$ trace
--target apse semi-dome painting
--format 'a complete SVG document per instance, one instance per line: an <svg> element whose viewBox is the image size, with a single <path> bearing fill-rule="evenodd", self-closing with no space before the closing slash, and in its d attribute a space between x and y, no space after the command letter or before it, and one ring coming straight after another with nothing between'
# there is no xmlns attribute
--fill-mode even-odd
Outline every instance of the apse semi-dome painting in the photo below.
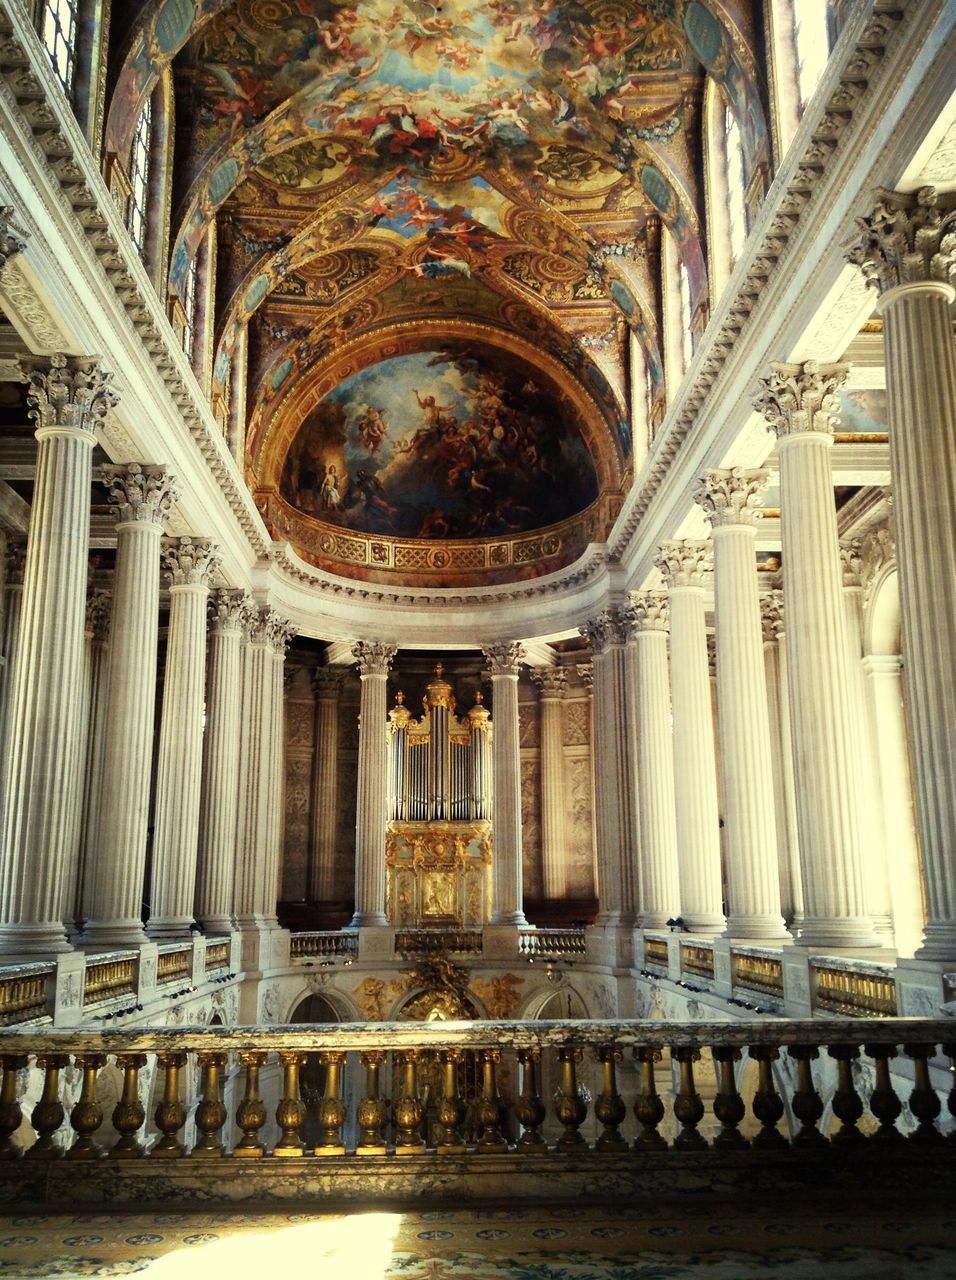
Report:
<svg viewBox="0 0 956 1280"><path fill-rule="evenodd" d="M514 362L480 360L467 351L446 348L398 356L364 369L336 388L313 410L293 440L282 475L280 494L296 511L351 530L394 537L451 539L503 537L558 523L581 512L598 498L598 479L588 449L565 409L543 388L539 374Z"/></svg>

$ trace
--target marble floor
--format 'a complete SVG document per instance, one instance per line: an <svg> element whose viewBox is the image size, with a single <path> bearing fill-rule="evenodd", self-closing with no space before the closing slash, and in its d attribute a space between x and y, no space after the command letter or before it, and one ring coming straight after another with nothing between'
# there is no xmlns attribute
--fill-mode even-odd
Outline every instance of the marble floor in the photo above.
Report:
<svg viewBox="0 0 956 1280"><path fill-rule="evenodd" d="M873 1205L845 1215L833 1204L763 1205L758 1213L746 1205L705 1203L691 1199L686 1203L602 1208L578 1204L421 1211L318 1212L232 1211L0 1215L0 1278L139 1276L154 1280L275 1280L279 1277L316 1275L323 1280L654 1280L868 1280L956 1280L956 1206L948 1213L912 1205Z"/></svg>

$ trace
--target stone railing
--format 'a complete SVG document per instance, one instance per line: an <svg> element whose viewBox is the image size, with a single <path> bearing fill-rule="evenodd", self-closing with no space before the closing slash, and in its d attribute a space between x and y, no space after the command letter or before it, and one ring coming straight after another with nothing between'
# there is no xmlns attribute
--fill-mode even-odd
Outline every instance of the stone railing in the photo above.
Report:
<svg viewBox="0 0 956 1280"><path fill-rule="evenodd" d="M553 958L582 957L586 955L586 937L584 929L562 928L537 928L519 934L519 955L545 959L549 957Z"/></svg>
<svg viewBox="0 0 956 1280"><path fill-rule="evenodd" d="M292 959L319 957L334 958L338 957L355 958L358 953L358 935L353 931L319 931L299 932L291 934L290 953Z"/></svg>
<svg viewBox="0 0 956 1280"><path fill-rule="evenodd" d="M17 1023L29 1022L52 1016L52 1007L49 997L50 980L55 973L55 964L48 962L13 966L0 974L0 1026L7 1026Z"/></svg>
<svg viewBox="0 0 956 1280"><path fill-rule="evenodd" d="M398 955L405 956L445 954L471 955L481 955L483 948L483 936L481 930L398 930L395 937L395 950Z"/></svg>

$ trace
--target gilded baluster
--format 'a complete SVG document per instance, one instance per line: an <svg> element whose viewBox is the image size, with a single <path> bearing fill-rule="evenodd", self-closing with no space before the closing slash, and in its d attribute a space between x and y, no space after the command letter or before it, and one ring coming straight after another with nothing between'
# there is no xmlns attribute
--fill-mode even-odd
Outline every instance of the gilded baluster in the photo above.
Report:
<svg viewBox="0 0 956 1280"><path fill-rule="evenodd" d="M236 1124L244 1134L232 1154L241 1159L262 1158L265 1153L265 1146L257 1137L267 1118L266 1107L259 1093L259 1072L267 1057L264 1051L240 1051L238 1055L239 1064L246 1071L244 1095L236 1110Z"/></svg>
<svg viewBox="0 0 956 1280"><path fill-rule="evenodd" d="M110 1157L116 1159L134 1159L145 1155L143 1144L137 1140L136 1135L145 1122L146 1114L138 1092L139 1070L146 1065L146 1054L117 1054L116 1065L123 1073L123 1083L121 1095L111 1117L113 1126L121 1136L109 1153Z"/></svg>
<svg viewBox="0 0 956 1280"><path fill-rule="evenodd" d="M741 1057L740 1049L732 1046L714 1046L712 1050L713 1058L719 1065L719 1089L714 1101L714 1113L722 1127L712 1142L715 1148L726 1150L747 1148L749 1144L739 1131L738 1127L745 1114L745 1107L736 1085L735 1064Z"/></svg>
<svg viewBox="0 0 956 1280"><path fill-rule="evenodd" d="M838 1082L832 1105L833 1112L841 1122L841 1128L831 1135L831 1141L838 1144L844 1144L862 1141L863 1137L856 1125L863 1113L863 1104L855 1088L852 1073L852 1062L858 1058L859 1050L855 1045L829 1045L827 1054L838 1063Z"/></svg>
<svg viewBox="0 0 956 1280"><path fill-rule="evenodd" d="M754 1147L766 1149L787 1147L787 1140L777 1126L784 1113L784 1106L775 1086L772 1063L780 1056L777 1047L751 1045L748 1049L750 1057L758 1063L758 1085L753 1102L753 1112L761 1122L761 1129L753 1140Z"/></svg>
<svg viewBox="0 0 956 1280"><path fill-rule="evenodd" d="M20 1158L24 1152L12 1140L13 1135L19 1128L22 1122L22 1110L16 1098L17 1073L28 1065L27 1055L3 1055L0 1061L2 1068L2 1083L0 1083L0 1160L10 1160Z"/></svg>
<svg viewBox="0 0 956 1280"><path fill-rule="evenodd" d="M196 1127L200 1135L192 1151L192 1156L200 1158L217 1158L224 1155L221 1131L227 1119L227 1110L222 1100L221 1072L225 1068L227 1056L224 1052L198 1052L197 1059L201 1068L201 1098L195 1114Z"/></svg>
<svg viewBox="0 0 956 1280"><path fill-rule="evenodd" d="M37 1142L26 1151L27 1158L57 1158L63 1156L63 1149L53 1141L53 1136L63 1123L65 1112L58 1095L60 1070L68 1064L68 1056L63 1054L49 1054L36 1057L37 1066L45 1069L44 1083L40 1099L32 1111L31 1122L38 1135Z"/></svg>
<svg viewBox="0 0 956 1280"><path fill-rule="evenodd" d="M346 1053L341 1051L324 1051L321 1056L326 1069L326 1081L324 1093L318 1108L318 1118L320 1129L320 1139L314 1150L314 1155L345 1155L343 1128L346 1118L346 1107L341 1095L342 1085L342 1073L346 1060Z"/></svg>
<svg viewBox="0 0 956 1280"><path fill-rule="evenodd" d="M929 1074L928 1059L933 1055L935 1044L905 1044L904 1051L913 1059L915 1081L909 1100L909 1109L918 1122L918 1127L910 1136L911 1140L917 1143L935 1143L943 1139L936 1122L942 1107L941 1101L931 1083Z"/></svg>
<svg viewBox="0 0 956 1280"><path fill-rule="evenodd" d="M105 1156L105 1151L91 1137L103 1122L103 1112L97 1101L96 1086L98 1070L106 1064L106 1054L77 1055L74 1061L83 1074L80 1096L72 1109L70 1117L71 1125L77 1135L76 1141L66 1154L67 1158L73 1160L94 1160Z"/></svg>
<svg viewBox="0 0 956 1280"><path fill-rule="evenodd" d="M793 1145L805 1147L826 1145L826 1140L817 1126L823 1114L824 1106L813 1080L811 1062L818 1057L818 1047L810 1045L789 1045L788 1054L796 1062L797 1078L792 1100L792 1111L802 1125L792 1139Z"/></svg>
<svg viewBox="0 0 956 1280"><path fill-rule="evenodd" d="M437 1137L436 1150L440 1153L449 1154L464 1151L465 1145L460 1126L464 1111L464 1104L459 1092L459 1076L458 1067L463 1058L462 1051L455 1049L442 1049L439 1054L442 1067L442 1092L437 1111Z"/></svg>
<svg viewBox="0 0 956 1280"><path fill-rule="evenodd" d="M902 1103L892 1085L889 1066L889 1060L896 1056L897 1046L892 1044L872 1043L865 1046L865 1053L874 1060L876 1080L870 1099L870 1110L880 1123L879 1127L873 1135L874 1140L883 1143L899 1143L905 1141L895 1123L902 1110Z"/></svg>
<svg viewBox="0 0 956 1280"><path fill-rule="evenodd" d="M597 1059L602 1065L602 1089L595 1102L595 1115L604 1128L595 1145L597 1150L604 1152L627 1151L627 1144L619 1128L627 1113L625 1104L617 1089L616 1074L616 1064L622 1060L622 1050L613 1046L602 1046L597 1051Z"/></svg>
<svg viewBox="0 0 956 1280"><path fill-rule="evenodd" d="M478 1151L484 1153L499 1153L508 1151L508 1144L501 1130L501 1106L497 1085L497 1066L501 1059L500 1049L493 1048L481 1050L482 1068L482 1089L478 1110L478 1120L481 1128L477 1146Z"/></svg>
<svg viewBox="0 0 956 1280"><path fill-rule="evenodd" d="M180 1098L179 1074L186 1061L186 1053L181 1051L157 1054L157 1063L164 1068L164 1084L163 1095L154 1114L155 1123L163 1136L151 1147L150 1156L164 1158L177 1158L185 1155L185 1146L175 1135L186 1124L186 1110Z"/></svg>
<svg viewBox="0 0 956 1280"><path fill-rule="evenodd" d="M280 1138L273 1152L273 1156L287 1158L302 1156L306 1147L299 1132L306 1119L306 1108L300 1097L299 1072L305 1061L305 1054L294 1051L281 1051L278 1056L283 1072L283 1096L276 1109L276 1121L281 1130Z"/></svg>
<svg viewBox="0 0 956 1280"><path fill-rule="evenodd" d="M671 1050L672 1058L679 1063L680 1073L680 1083L678 1093L674 1103L674 1115L682 1127L675 1139L674 1147L687 1150L697 1150L706 1148L706 1142L696 1129L704 1115L704 1104L696 1091L693 1072L693 1063L701 1057L697 1048L681 1047Z"/></svg>
<svg viewBox="0 0 956 1280"><path fill-rule="evenodd" d="M373 1155L384 1154L386 1150L384 1131L387 1118L387 1104L380 1095L379 1086L380 1071L386 1060L386 1053L381 1050L369 1050L361 1052L361 1059L366 1071L366 1095L361 1099L357 1111L359 1131L356 1155Z"/></svg>
<svg viewBox="0 0 956 1280"><path fill-rule="evenodd" d="M556 1113L564 1129L556 1144L556 1150L565 1151L577 1151L587 1149L587 1143L578 1130L586 1118L587 1110L586 1103L580 1095L576 1075L577 1063L582 1060L583 1055L580 1049L572 1047L563 1047L558 1050L558 1058L561 1065L561 1093L557 1104Z"/></svg>
<svg viewBox="0 0 956 1280"><path fill-rule="evenodd" d="M394 1115L396 1127L396 1154L416 1154L425 1151L425 1141L421 1131L424 1111L418 1096L417 1073L418 1050L403 1050L395 1053L394 1058L401 1071L400 1094L394 1105Z"/></svg>
<svg viewBox="0 0 956 1280"><path fill-rule="evenodd" d="M656 1087L655 1064L663 1059L661 1048L654 1046L636 1046L633 1051L635 1059L640 1063L641 1071L640 1092L634 1103L634 1112L642 1128L634 1142L635 1150L660 1150L666 1148L666 1142L658 1131L658 1126L663 1118L665 1109Z"/></svg>
<svg viewBox="0 0 956 1280"><path fill-rule="evenodd" d="M538 1092L537 1071L541 1053L537 1048L518 1049L517 1056L522 1069L522 1084L521 1091L516 1107L516 1116L523 1132L517 1143L517 1150L523 1153L542 1153L548 1150L540 1129L546 1115L546 1108Z"/></svg>

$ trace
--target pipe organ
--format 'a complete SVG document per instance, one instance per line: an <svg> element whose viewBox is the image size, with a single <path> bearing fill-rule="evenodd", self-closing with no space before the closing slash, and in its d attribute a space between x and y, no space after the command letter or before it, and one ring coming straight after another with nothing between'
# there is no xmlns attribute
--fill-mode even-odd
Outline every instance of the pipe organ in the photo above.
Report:
<svg viewBox="0 0 956 1280"><path fill-rule="evenodd" d="M491 813L491 718L478 692L474 706L460 719L455 716L456 699L439 663L424 695L422 719L414 719L401 691L389 713L388 740L389 795L386 852L389 921L398 928L481 928L490 913L492 842Z"/></svg>

